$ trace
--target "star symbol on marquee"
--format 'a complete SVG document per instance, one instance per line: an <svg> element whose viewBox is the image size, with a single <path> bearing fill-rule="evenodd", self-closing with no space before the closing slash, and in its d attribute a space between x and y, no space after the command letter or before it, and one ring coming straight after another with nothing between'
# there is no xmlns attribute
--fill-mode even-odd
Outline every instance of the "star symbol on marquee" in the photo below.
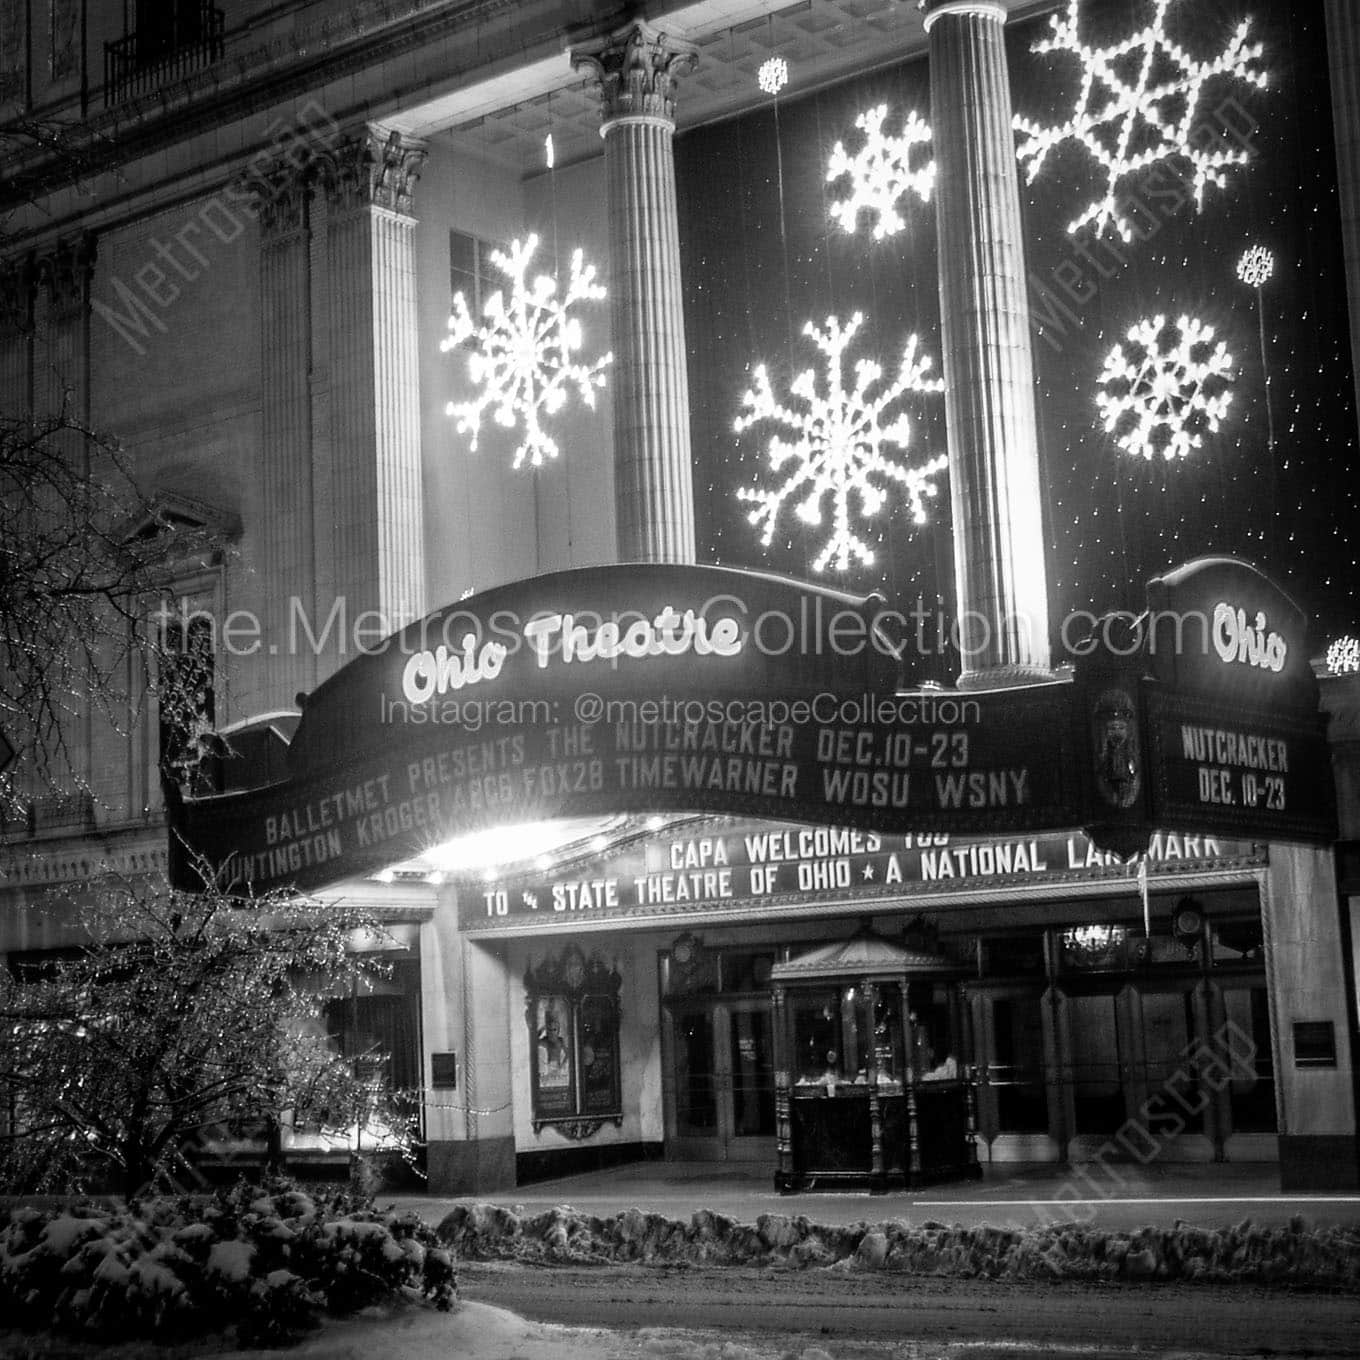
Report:
<svg viewBox="0 0 1360 1360"><path fill-rule="evenodd" d="M862 874L864 881L872 881L874 877L874 868L872 864L867 864L863 866Z"/></svg>
<svg viewBox="0 0 1360 1360"><path fill-rule="evenodd" d="M832 530L812 568L820 573L828 564L843 572L854 560L868 566L874 559L870 547L852 528L852 516L872 518L886 506L891 483L901 488L913 523L925 523L925 500L938 492L933 480L948 464L943 454L911 467L889 455L907 450L912 438L911 422L904 410L889 418L888 411L906 396L942 392L943 382L928 375L932 360L918 352L918 337L908 336L896 378L872 391L884 376L879 362L861 358L853 364L854 383L846 385L844 354L864 320L857 311L843 328L837 316L828 317L824 331L808 321L802 330L826 358L826 375L820 390L811 367L795 377L789 392L801 402L799 409L783 405L775 396L764 364L753 370L754 387L742 395L743 412L733 426L738 433L767 420L785 427L791 435L772 434L766 449L769 466L776 473L787 469L787 475L774 489L738 488L737 498L754 503L747 520L762 530L761 543L769 547L780 512L792 501L796 517L808 526L820 526L829 507Z"/></svg>
<svg viewBox="0 0 1360 1360"><path fill-rule="evenodd" d="M1078 142L1098 164L1103 183L1101 194L1067 225L1071 234L1089 223L1097 236L1113 228L1125 242L1132 238L1132 226L1120 203L1124 182L1159 162L1170 161L1188 167L1187 179L1197 210L1202 209L1206 188L1225 186L1229 169L1247 163L1249 152L1231 132L1222 116L1200 110L1209 83L1233 78L1260 89L1268 85L1268 74L1258 66L1262 44L1248 41L1251 20L1242 20L1221 52L1205 61L1195 59L1165 31L1167 11L1179 0L1155 0L1153 18L1144 28L1107 47L1090 46L1079 37L1079 0L1070 0L1065 13L1050 16L1050 34L1033 45L1034 53L1068 53L1080 63L1082 85L1068 119L1049 128L1018 114L1013 122L1020 139L1016 153L1032 183L1052 150L1068 140Z"/></svg>

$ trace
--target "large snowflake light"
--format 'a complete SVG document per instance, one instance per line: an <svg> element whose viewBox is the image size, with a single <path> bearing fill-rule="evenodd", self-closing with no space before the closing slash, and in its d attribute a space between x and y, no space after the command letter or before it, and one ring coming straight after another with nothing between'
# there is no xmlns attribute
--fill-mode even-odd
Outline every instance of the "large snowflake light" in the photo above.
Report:
<svg viewBox="0 0 1360 1360"><path fill-rule="evenodd" d="M1077 140L1098 163L1103 179L1101 196L1067 226L1072 234L1089 222L1097 235L1112 227L1126 242L1133 234L1121 197L1122 184L1158 162L1170 160L1189 167L1188 182L1198 210L1207 186L1224 187L1229 168L1246 163L1249 151L1239 144L1225 144L1223 129L1201 116L1200 103L1207 83L1220 77L1235 78L1262 89L1268 84L1268 74L1257 66L1263 46L1247 41L1251 20L1242 20L1220 54L1199 62L1166 33L1166 13L1177 0L1154 0L1154 14L1146 27L1111 46L1095 47L1082 42L1078 30L1078 0L1069 0L1065 14L1050 16L1050 35L1033 45L1034 53L1069 52L1081 65L1081 84L1074 111L1066 121L1048 128L1017 115L1014 125L1021 138L1016 151L1032 183L1050 151L1067 140Z"/></svg>
<svg viewBox="0 0 1360 1360"><path fill-rule="evenodd" d="M928 203L935 183L936 165L929 152L931 128L913 109L907 112L899 135L884 134L883 127L889 109L885 103L865 112L855 122L864 136L863 147L852 155L839 140L831 151L826 178L829 183L848 175L850 182L850 196L831 205L830 214L847 233L856 231L861 209L876 216L872 237L877 241L901 231L906 226L897 205L909 191Z"/></svg>
<svg viewBox="0 0 1360 1360"><path fill-rule="evenodd" d="M472 401L447 403L447 413L457 418L456 430L471 435L471 449L476 450L483 416L489 409L496 424L509 429L523 423L524 436L514 454L513 467L520 468L526 460L535 467L559 454L558 444L542 426L542 417L556 414L565 404L573 387L587 406L594 407L596 390L605 386L604 370L613 360L609 353L587 363L575 357L582 346L581 322L568 311L576 302L602 300L606 290L595 282L595 268L584 264L581 249L573 253L567 290L559 299L556 279L542 273L527 285L526 272L539 240L531 233L524 242L513 241L507 251L493 251L489 259L510 281L508 297L498 289L482 305L483 324L477 325L461 292L454 296L448 334L441 347L445 351L470 342L473 347L468 360L469 377L482 390Z"/></svg>
<svg viewBox="0 0 1360 1360"><path fill-rule="evenodd" d="M1098 380L1097 405L1105 429L1125 451L1150 460L1159 455L1169 461L1184 457L1202 445L1203 433L1216 431L1231 401L1232 358L1221 341L1215 341L1213 328L1184 314L1170 327L1162 314L1136 322L1126 333L1127 345L1117 343L1107 356Z"/></svg>
<svg viewBox="0 0 1360 1360"><path fill-rule="evenodd" d="M892 459L890 450L907 450L912 427L905 411L889 419L887 410L909 393L939 393L944 383L928 376L932 360L918 351L917 336L908 337L896 379L871 393L883 376L882 365L869 359L855 360L853 385L846 386L844 355L864 319L857 311L843 328L837 316L828 317L824 331L809 321L802 330L826 358L826 375L820 391L811 368L796 376L789 391L801 401L801 409L792 409L775 398L765 366L759 366L753 374L754 386L742 396L743 411L734 424L738 433L766 419L784 426L791 435L773 434L766 449L771 470L788 472L774 489L738 488L737 498L755 503L748 522L763 529L761 543L770 545L777 520L786 503L794 502L794 513L805 525L820 526L829 508L832 532L812 568L846 570L853 560L868 566L874 561L871 549L851 528L852 514L870 518L883 509L893 482L902 488L914 523L925 522L925 499L937 493L933 479L948 463L940 455L915 468Z"/></svg>

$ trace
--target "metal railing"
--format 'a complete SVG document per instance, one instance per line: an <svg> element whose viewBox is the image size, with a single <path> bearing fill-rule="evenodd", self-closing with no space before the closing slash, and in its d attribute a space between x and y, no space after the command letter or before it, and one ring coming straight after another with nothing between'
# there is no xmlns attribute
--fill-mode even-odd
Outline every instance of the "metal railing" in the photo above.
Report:
<svg viewBox="0 0 1360 1360"><path fill-rule="evenodd" d="M105 43L105 107L157 90L166 84L212 64L223 56L225 44L225 15L221 8L205 3L186 13L184 7L174 5L169 26L135 31L116 41Z"/></svg>

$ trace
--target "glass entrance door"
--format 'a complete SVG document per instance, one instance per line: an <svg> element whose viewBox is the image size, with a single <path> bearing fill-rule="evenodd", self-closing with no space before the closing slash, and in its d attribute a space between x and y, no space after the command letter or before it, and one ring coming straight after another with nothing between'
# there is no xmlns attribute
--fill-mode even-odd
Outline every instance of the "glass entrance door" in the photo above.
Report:
<svg viewBox="0 0 1360 1360"><path fill-rule="evenodd" d="M668 1017L670 1059L667 1142L669 1154L680 1159L751 1161L774 1161L775 1149L773 1042L771 1008L768 999L704 999L672 1005Z"/></svg>

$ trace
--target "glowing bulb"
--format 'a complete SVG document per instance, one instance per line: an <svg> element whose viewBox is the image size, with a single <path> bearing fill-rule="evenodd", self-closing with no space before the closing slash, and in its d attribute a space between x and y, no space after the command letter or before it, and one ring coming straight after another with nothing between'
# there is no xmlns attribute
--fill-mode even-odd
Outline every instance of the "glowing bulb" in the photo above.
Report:
<svg viewBox="0 0 1360 1360"><path fill-rule="evenodd" d="M551 133L548 133L545 138L545 156L546 168L553 169L555 164L555 154L553 137Z"/></svg>
<svg viewBox="0 0 1360 1360"><path fill-rule="evenodd" d="M788 83L789 73L787 62L781 57L771 57L762 64L758 72L758 86L766 94L775 95Z"/></svg>

